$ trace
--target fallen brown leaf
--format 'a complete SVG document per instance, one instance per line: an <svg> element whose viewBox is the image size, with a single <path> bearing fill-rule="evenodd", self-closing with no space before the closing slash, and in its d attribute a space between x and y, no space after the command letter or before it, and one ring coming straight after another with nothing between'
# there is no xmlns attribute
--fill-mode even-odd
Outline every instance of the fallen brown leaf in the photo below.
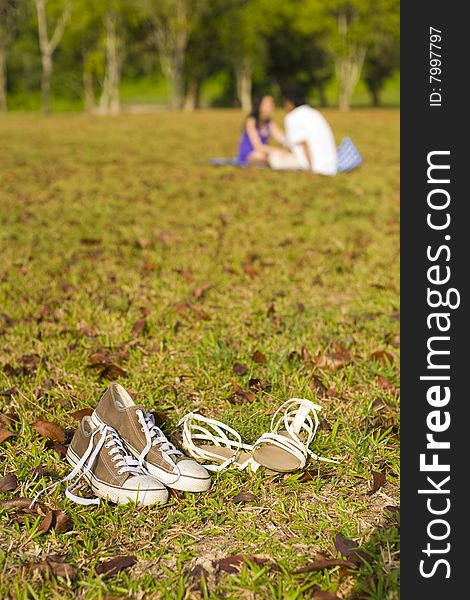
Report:
<svg viewBox="0 0 470 600"><path fill-rule="evenodd" d="M148 327L146 318L144 317L143 317L139 319L133 324L132 331L132 337L136 337L142 334L146 331Z"/></svg>
<svg viewBox="0 0 470 600"><path fill-rule="evenodd" d="M212 561L212 565L217 569L228 573L236 573L240 571L242 567L246 560L254 564L261 566L265 565L267 563L272 562L266 558L255 557L250 555L246 555L239 553L234 555L224 558L218 560Z"/></svg>
<svg viewBox="0 0 470 600"><path fill-rule="evenodd" d="M385 350L379 349L371 353L371 358L383 363L384 364L393 363L394 359L394 356L389 352Z"/></svg>
<svg viewBox="0 0 470 600"><path fill-rule="evenodd" d="M18 388L15 386L14 386L0 392L0 396L2 396L10 398L14 396L18 393Z"/></svg>
<svg viewBox="0 0 470 600"><path fill-rule="evenodd" d="M232 387L233 385L234 394L228 400L233 404L240 404L249 403L253 402L255 398L255 394L252 392L243 390L235 381L232 381Z"/></svg>
<svg viewBox="0 0 470 600"><path fill-rule="evenodd" d="M46 515L41 521L37 529L37 533L44 533L48 532L52 525L53 524L54 514L51 510Z"/></svg>
<svg viewBox="0 0 470 600"><path fill-rule="evenodd" d="M309 385L310 389L315 392L318 397L318 398L322 398L326 396L327 394L327 389L326 387L320 379L320 378L315 375L313 375L311 383Z"/></svg>
<svg viewBox="0 0 470 600"><path fill-rule="evenodd" d="M60 443L64 443L65 439L65 434L63 430L59 427L53 423L42 419L38 419L32 426L35 431L40 435L48 438L52 440Z"/></svg>
<svg viewBox="0 0 470 600"><path fill-rule="evenodd" d="M332 568L338 566L345 567L351 569L356 569L357 565L355 562L347 560L339 559L328 559L321 556L317 556L313 561L309 563L305 566L299 569L294 572L296 574L306 573L316 571Z"/></svg>
<svg viewBox="0 0 470 600"><path fill-rule="evenodd" d="M363 564L363 562L369 562L370 558L367 553L359 549L359 545L353 540L347 538L338 532L335 537L334 544L337 550L347 558L359 565Z"/></svg>
<svg viewBox="0 0 470 600"><path fill-rule="evenodd" d="M328 591L319 590L315 590L313 593L312 599L315 600L341 600L335 593Z"/></svg>
<svg viewBox="0 0 470 600"><path fill-rule="evenodd" d="M74 411L71 415L75 420L80 421L81 421L83 417L87 416L91 416L93 412L93 408L85 408Z"/></svg>
<svg viewBox="0 0 470 600"><path fill-rule="evenodd" d="M256 392L269 392L271 389L271 384L267 381L256 378L250 378L248 384L249 388L255 391Z"/></svg>
<svg viewBox="0 0 470 600"><path fill-rule="evenodd" d="M0 491L13 491L18 487L19 483L17 478L16 475L9 473L0 479Z"/></svg>
<svg viewBox="0 0 470 600"><path fill-rule="evenodd" d="M267 360L266 361L266 357L261 351L257 350L256 350L252 356L252 359L255 363L260 364L266 364Z"/></svg>
<svg viewBox="0 0 470 600"><path fill-rule="evenodd" d="M113 558L98 565L95 571L97 575L103 575L103 577L107 579L112 577L117 574L120 570L128 568L132 566L137 562L137 558L131 555L131 556L122 555Z"/></svg>
<svg viewBox="0 0 470 600"><path fill-rule="evenodd" d="M121 367L113 363L108 363L105 362L101 363L95 363L87 367L94 369L98 372L99 377L103 379L107 379L111 381L127 375L127 372Z"/></svg>
<svg viewBox="0 0 470 600"><path fill-rule="evenodd" d="M372 495L374 494L385 484L386 480L386 475L383 473L375 471L372 471L372 475L373 479L372 489L368 492L368 495Z"/></svg>
<svg viewBox="0 0 470 600"><path fill-rule="evenodd" d="M237 362L233 364L232 369L233 373L237 375L241 376L245 375L248 371L248 367L246 365Z"/></svg>
<svg viewBox="0 0 470 600"><path fill-rule="evenodd" d="M43 561L42 561L28 565L29 569L34 570L38 570L44 572L48 572L57 577L64 577L72 581L76 577L78 570L77 568L67 563L65 563L63 557L53 555L48 557Z"/></svg>
<svg viewBox="0 0 470 600"><path fill-rule="evenodd" d="M0 443L2 443L6 440L11 437L16 436L16 434L2 427L0 427Z"/></svg>
<svg viewBox="0 0 470 600"><path fill-rule="evenodd" d="M216 285L212 282L209 281L202 284L193 290L193 296L198 300L202 300L210 289L211 289Z"/></svg>
<svg viewBox="0 0 470 600"><path fill-rule="evenodd" d="M232 499L232 502L236 504L239 503L244 503L253 502L257 501L257 496L255 495L251 492L245 492L243 491L239 493Z"/></svg>
<svg viewBox="0 0 470 600"><path fill-rule="evenodd" d="M65 458L67 450L66 446L58 442L52 440L48 440L45 445L46 450L47 449L53 449L58 455L61 459Z"/></svg>
<svg viewBox="0 0 470 600"><path fill-rule="evenodd" d="M21 498L16 498L10 499L0 500L0 506L5 510L9 510L21 508L29 508L33 500L30 498L19 497ZM35 503L34 508L36 513L39 509L46 513L46 509L44 505L40 503Z"/></svg>

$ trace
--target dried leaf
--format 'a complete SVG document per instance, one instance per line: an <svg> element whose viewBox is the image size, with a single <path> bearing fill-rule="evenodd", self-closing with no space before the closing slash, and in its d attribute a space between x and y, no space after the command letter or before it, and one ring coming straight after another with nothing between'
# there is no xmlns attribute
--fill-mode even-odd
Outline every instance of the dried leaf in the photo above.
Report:
<svg viewBox="0 0 470 600"><path fill-rule="evenodd" d="M148 327L147 325L147 321L145 317L142 317L134 323L132 329L132 333L133 337L136 337L140 335L145 332Z"/></svg>
<svg viewBox="0 0 470 600"><path fill-rule="evenodd" d="M256 392L269 392L271 389L271 384L267 381L256 378L251 378L248 383L249 388L255 391Z"/></svg>
<svg viewBox="0 0 470 600"><path fill-rule="evenodd" d="M29 508L33 500L29 498L19 497L21 498L17 498L2 500L0 500L0 505L4 510L8 510L22 508ZM45 512L45 506L40 503L35 503L34 508L36 513L38 509L40 509Z"/></svg>
<svg viewBox="0 0 470 600"><path fill-rule="evenodd" d="M377 375L376 378L376 382L378 386L385 390L397 391L396 390L396 386L390 381L384 377Z"/></svg>
<svg viewBox="0 0 470 600"><path fill-rule="evenodd" d="M265 356L261 351L257 350L256 350L253 355L252 358L253 361L258 364L266 364L267 361Z"/></svg>
<svg viewBox="0 0 470 600"><path fill-rule="evenodd" d="M46 450L47 449L53 449L58 455L61 459L65 458L67 450L67 448L62 444L58 442L52 440L48 440L45 445Z"/></svg>
<svg viewBox="0 0 470 600"><path fill-rule="evenodd" d="M37 354L26 354L22 356L21 355L20 360L26 370L32 370L36 368L39 364L41 359L39 355Z"/></svg>
<svg viewBox="0 0 470 600"><path fill-rule="evenodd" d="M370 557L365 551L359 550L359 546L356 542L352 540L347 538L338 532L335 537L334 545L338 551L352 561L359 565L363 564L364 561L369 563Z"/></svg>
<svg viewBox="0 0 470 600"><path fill-rule="evenodd" d="M194 290L193 291L193 296L198 300L200 300L204 298L207 292L215 286L215 284L209 281L208 281L199 286Z"/></svg>
<svg viewBox="0 0 470 600"><path fill-rule="evenodd" d="M241 376L245 375L248 371L248 367L246 365L237 362L233 364L232 369L233 373L237 375Z"/></svg>
<svg viewBox="0 0 470 600"><path fill-rule="evenodd" d="M58 532L64 532L70 529L69 523L69 519L66 513L62 510L54 510L54 520L53 525L54 529Z"/></svg>
<svg viewBox="0 0 470 600"><path fill-rule="evenodd" d="M127 372L121 367L113 363L108 363L105 362L101 363L96 363L88 366L97 370L99 377L103 379L107 379L111 381L127 375Z"/></svg>
<svg viewBox="0 0 470 600"><path fill-rule="evenodd" d="M255 398L255 393L243 390L235 381L232 381L232 385L234 390L234 394L228 400L233 404L238 404L251 403Z"/></svg>
<svg viewBox="0 0 470 600"><path fill-rule="evenodd" d="M389 363L393 363L394 359L394 356L389 352L385 350L380 349L371 353L371 358L383 363L383 364L387 365Z"/></svg>
<svg viewBox="0 0 470 600"><path fill-rule="evenodd" d="M207 581L209 575L206 569L200 564L198 564L188 573L188 577L191 583L190 588L195 591L199 591L200 594L203 595L203 590L207 586L203 583Z"/></svg>
<svg viewBox="0 0 470 600"><path fill-rule="evenodd" d="M93 412L93 408L85 408L74 411L71 415L74 419L80 422L85 416L91 416Z"/></svg>
<svg viewBox="0 0 470 600"><path fill-rule="evenodd" d="M256 278L259 274L257 270L254 268L252 264L246 263L243 266L243 270L245 274L246 274L252 279Z"/></svg>
<svg viewBox="0 0 470 600"><path fill-rule="evenodd" d="M18 487L19 483L17 478L16 475L9 473L0 479L0 491L12 491L16 489Z"/></svg>
<svg viewBox="0 0 470 600"><path fill-rule="evenodd" d="M5 397L10 398L17 394L18 392L18 388L15 386L14 386L0 392L0 396L4 396Z"/></svg>
<svg viewBox="0 0 470 600"><path fill-rule="evenodd" d="M305 566L299 569L294 572L295 574L308 573L314 571L318 571L335 567L339 566L344 567L350 569L356 569L357 565L355 562L347 560L339 559L328 559L323 557L320 555L315 558L315 560L309 563Z"/></svg>
<svg viewBox="0 0 470 600"><path fill-rule="evenodd" d="M65 435L63 430L55 424L48 421L42 419L38 419L32 426L39 435L46 437L52 440L60 443L64 443L65 439Z"/></svg>
<svg viewBox="0 0 470 600"><path fill-rule="evenodd" d="M183 270L178 273L184 278L186 282L190 284L194 282L194 276L190 270Z"/></svg>
<svg viewBox="0 0 470 600"><path fill-rule="evenodd" d="M250 492L246 492L242 491L233 498L232 501L234 503L244 503L253 502L257 501L257 496Z"/></svg>
<svg viewBox="0 0 470 600"><path fill-rule="evenodd" d="M212 561L212 565L217 569L228 573L235 573L239 572L246 560L252 563L257 565L262 566L271 561L266 558L255 557L250 555L246 555L239 553L234 555L224 558L218 560Z"/></svg>
<svg viewBox="0 0 470 600"><path fill-rule="evenodd" d="M320 379L320 378L315 375L313 375L312 380L309 386L312 391L314 391L318 398L322 398L326 396L327 394L327 389L326 387Z"/></svg>
<svg viewBox="0 0 470 600"><path fill-rule="evenodd" d="M315 359L314 363L317 368L326 368L334 370L338 369L343 367L351 362L351 354L347 351L340 352L335 352L322 355L317 355Z"/></svg>
<svg viewBox="0 0 470 600"><path fill-rule="evenodd" d="M10 414L6 414L0 413L0 424L6 427L10 427L14 425L14 423L18 420L16 416Z"/></svg>
<svg viewBox="0 0 470 600"><path fill-rule="evenodd" d="M76 577L78 570L77 568L67 563L63 562L58 562L50 561L48 564L51 572L54 576L59 577L65 577L72 581Z"/></svg>
<svg viewBox="0 0 470 600"><path fill-rule="evenodd" d="M9 438L13 436L16 436L16 434L2 427L0 427L0 443L2 443Z"/></svg>
<svg viewBox="0 0 470 600"><path fill-rule="evenodd" d="M383 473L375 471L372 471L373 483L372 488L368 493L368 495L372 495L374 494L385 484L386 480L386 475Z"/></svg>
<svg viewBox="0 0 470 600"><path fill-rule="evenodd" d="M49 511L46 515L42 520L37 529L37 533L44 533L48 532L51 527L53 523L54 515L53 511Z"/></svg>
<svg viewBox="0 0 470 600"><path fill-rule="evenodd" d="M132 566L137 562L137 558L134 556L128 556L122 555L113 558L98 565L95 571L97 575L103 575L106 579L112 577L117 574L120 570L128 568Z"/></svg>
<svg viewBox="0 0 470 600"><path fill-rule="evenodd" d="M313 593L312 599L315 600L340 600L340 599L335 593L328 591L319 590L315 590Z"/></svg>
<svg viewBox="0 0 470 600"><path fill-rule="evenodd" d="M29 569L33 570L37 570L50 573L57 577L64 577L73 580L76 576L78 571L76 567L64 562L64 558L57 555L51 555L42 561L28 565Z"/></svg>
<svg viewBox="0 0 470 600"><path fill-rule="evenodd" d="M302 360L307 363L311 363L312 362L312 358L307 348L303 347L301 349L300 356L301 360Z"/></svg>
<svg viewBox="0 0 470 600"><path fill-rule="evenodd" d="M158 266L156 263L150 262L143 262L142 267L142 268L144 271L148 271L150 272L158 270Z"/></svg>

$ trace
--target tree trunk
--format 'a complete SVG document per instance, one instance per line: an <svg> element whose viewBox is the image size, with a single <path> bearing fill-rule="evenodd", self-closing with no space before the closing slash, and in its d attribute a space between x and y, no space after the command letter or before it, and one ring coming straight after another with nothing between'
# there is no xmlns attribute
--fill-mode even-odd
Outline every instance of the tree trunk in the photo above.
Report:
<svg viewBox="0 0 470 600"><path fill-rule="evenodd" d="M372 98L372 103L373 107L379 107L381 103L380 100L380 94L379 87L374 86L369 88L370 93Z"/></svg>
<svg viewBox="0 0 470 600"><path fill-rule="evenodd" d="M42 54L41 60L42 64L42 77L41 81L42 103L42 109L44 114L47 115L51 113L50 106L50 86L53 68L52 57L50 53L47 52Z"/></svg>
<svg viewBox="0 0 470 600"><path fill-rule="evenodd" d="M328 106L328 102L325 89L325 86L323 82L322 82L318 84L318 89L320 104L321 107L326 107Z"/></svg>
<svg viewBox="0 0 470 600"><path fill-rule="evenodd" d="M252 95L252 65L248 58L239 63L235 69L237 96L243 111L250 112L252 108L251 93Z"/></svg>
<svg viewBox="0 0 470 600"><path fill-rule="evenodd" d="M0 44L0 112L6 112L7 110L6 82L6 50L4 46Z"/></svg>
<svg viewBox="0 0 470 600"><path fill-rule="evenodd" d="M41 55L42 71L41 89L42 93L42 104L44 114L50 114L50 86L53 67L52 56L60 41L63 35L65 27L70 15L70 3L67 2L62 13L57 22L51 38L49 38L48 30L46 6L46 0L35 0L38 19L38 29L39 43Z"/></svg>
<svg viewBox="0 0 470 600"><path fill-rule="evenodd" d="M184 104L184 110L188 112L192 112L196 108L198 104L199 88L199 78L196 74L192 74L189 79L186 97Z"/></svg>
<svg viewBox="0 0 470 600"><path fill-rule="evenodd" d="M106 42L106 64L104 82L99 104L99 112L102 114L119 114L120 110L120 100L119 91L121 63L120 50L120 41L117 32L115 15L108 14L105 20Z"/></svg>
<svg viewBox="0 0 470 600"><path fill-rule="evenodd" d="M348 23L346 15L343 14L338 17L338 25L339 33L342 39L343 52L336 57L336 69L340 87L339 94L339 107L341 111L348 111L350 107L352 95L360 77L366 53L365 48L352 43L348 38Z"/></svg>
<svg viewBox="0 0 470 600"><path fill-rule="evenodd" d="M177 54L173 57L172 64L172 75L170 79L171 94L170 95L170 103L172 109L181 109L184 101L184 56L182 57Z"/></svg>
<svg viewBox="0 0 470 600"><path fill-rule="evenodd" d="M90 113L94 112L95 106L95 99L93 81L93 75L89 72L84 69L83 74L83 87L84 107L86 112Z"/></svg>

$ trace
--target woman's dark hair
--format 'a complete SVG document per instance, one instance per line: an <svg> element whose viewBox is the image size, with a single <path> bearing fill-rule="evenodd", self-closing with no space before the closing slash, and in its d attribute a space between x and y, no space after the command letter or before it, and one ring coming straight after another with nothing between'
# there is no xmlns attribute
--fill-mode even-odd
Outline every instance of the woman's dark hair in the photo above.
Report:
<svg viewBox="0 0 470 600"><path fill-rule="evenodd" d="M266 96L270 96L272 95L268 93L264 93L260 95L254 100L254 101L252 110L248 116L247 115L247 119L250 118L254 118L256 123L256 127L259 128L260 124L260 110L261 104L263 100ZM245 119L245 123L246 125L246 121Z"/></svg>

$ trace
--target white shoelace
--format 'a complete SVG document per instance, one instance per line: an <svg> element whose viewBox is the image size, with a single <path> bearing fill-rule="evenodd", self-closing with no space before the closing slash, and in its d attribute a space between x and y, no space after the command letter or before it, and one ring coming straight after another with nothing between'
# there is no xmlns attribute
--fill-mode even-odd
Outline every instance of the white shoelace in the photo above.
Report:
<svg viewBox="0 0 470 600"><path fill-rule="evenodd" d="M89 444L85 452L71 472L65 477L59 481L47 486L36 494L30 506L31 509L37 501L38 497L47 490L67 481L73 481L66 489L65 493L68 498L77 503L84 505L99 504L100 498L84 498L73 494L72 489L76 487L80 481L92 468L100 451L103 447L107 448L118 474L122 474L127 472L139 475L145 475L139 464L139 461L133 458L125 448L117 432L112 428L106 425L102 425L94 430L91 435ZM93 442L95 437L99 432L101 436L93 450Z"/></svg>
<svg viewBox="0 0 470 600"><path fill-rule="evenodd" d="M171 483L175 483L182 475L177 463L173 461L172 456L184 456L182 452L175 447L167 438L161 430L156 424L154 415L150 413L144 413L140 410L136 410L136 414L141 425L141 429L144 433L146 440L146 445L139 456L138 463L142 469L146 470L144 463L146 457L153 446L157 446L163 459L171 466L172 471L176 470L176 479L171 482L165 482L166 484Z"/></svg>
<svg viewBox="0 0 470 600"><path fill-rule="evenodd" d="M271 432L264 435L268 440L271 436L271 442L280 447L285 446L290 447L291 451L295 450L295 446L303 453L310 455L315 460L338 464L337 460L321 457L310 450L309 447L313 440L320 424L317 412L323 410L320 406L306 399L296 398L292 398L281 405L274 414L271 421ZM282 424L285 430L291 438L291 440L277 433ZM303 429L307 434L307 438L303 442L298 436ZM313 416L313 422L310 416L310 412ZM282 417L279 413L284 410ZM293 448L292 441L295 443Z"/></svg>

